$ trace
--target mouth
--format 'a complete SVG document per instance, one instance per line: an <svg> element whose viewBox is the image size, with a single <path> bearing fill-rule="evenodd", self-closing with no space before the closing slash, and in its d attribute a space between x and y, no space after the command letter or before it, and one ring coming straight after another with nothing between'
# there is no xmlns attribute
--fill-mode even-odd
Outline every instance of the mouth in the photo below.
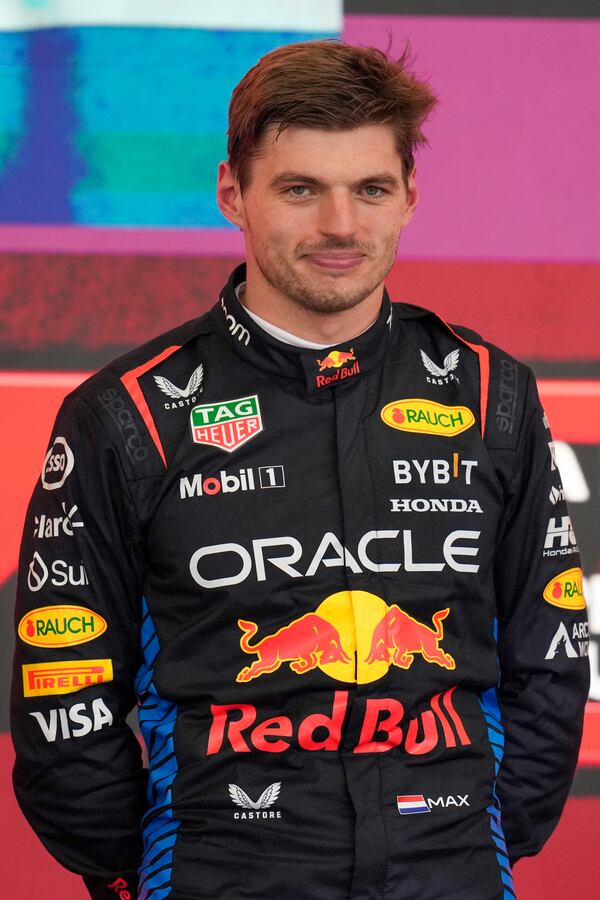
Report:
<svg viewBox="0 0 600 900"><path fill-rule="evenodd" d="M304 258L310 263L321 269L340 272L347 271L356 268L364 261L365 257L362 253L355 251L330 251L328 252L318 252L306 254Z"/></svg>

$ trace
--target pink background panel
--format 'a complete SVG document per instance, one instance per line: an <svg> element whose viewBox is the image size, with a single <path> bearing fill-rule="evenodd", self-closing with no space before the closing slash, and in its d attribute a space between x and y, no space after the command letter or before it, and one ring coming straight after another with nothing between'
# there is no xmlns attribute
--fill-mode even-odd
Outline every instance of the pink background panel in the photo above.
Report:
<svg viewBox="0 0 600 900"><path fill-rule="evenodd" d="M598 149L600 145L600 107L598 96L600 45L600 21L539 20L490 18L346 16L343 36L348 43L386 48L391 34L393 53L401 49L407 37L418 54L415 69L419 75L429 77L442 102L425 129L431 148L422 150L417 162L422 205L401 240L402 257L423 258L591 261L600 259Z"/></svg>

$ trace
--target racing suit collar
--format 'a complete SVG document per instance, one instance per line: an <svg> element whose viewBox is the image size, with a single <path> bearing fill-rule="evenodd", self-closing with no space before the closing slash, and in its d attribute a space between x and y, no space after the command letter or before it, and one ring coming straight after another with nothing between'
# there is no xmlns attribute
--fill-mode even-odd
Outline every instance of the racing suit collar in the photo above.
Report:
<svg viewBox="0 0 600 900"><path fill-rule="evenodd" d="M392 320L392 305L385 289L380 312L375 322L364 332L351 340L320 350L306 349L283 343L263 330L248 314L237 297L236 288L246 279L246 266L242 265L234 270L217 303L211 312L211 317L218 331L227 341L236 353L252 365L272 375L303 381L309 393L316 393L324 389L335 388L348 381L352 381L376 368L384 360L390 339Z"/></svg>

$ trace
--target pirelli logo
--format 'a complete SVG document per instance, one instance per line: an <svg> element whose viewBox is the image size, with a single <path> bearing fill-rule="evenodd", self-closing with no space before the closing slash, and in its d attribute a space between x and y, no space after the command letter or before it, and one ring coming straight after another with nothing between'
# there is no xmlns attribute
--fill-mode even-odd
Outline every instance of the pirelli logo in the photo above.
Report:
<svg viewBox="0 0 600 900"><path fill-rule="evenodd" d="M96 659L82 661L52 662L37 664L27 664L22 666L24 697L31 697L49 695L60 695L75 692L92 685L113 681L112 659Z"/></svg>

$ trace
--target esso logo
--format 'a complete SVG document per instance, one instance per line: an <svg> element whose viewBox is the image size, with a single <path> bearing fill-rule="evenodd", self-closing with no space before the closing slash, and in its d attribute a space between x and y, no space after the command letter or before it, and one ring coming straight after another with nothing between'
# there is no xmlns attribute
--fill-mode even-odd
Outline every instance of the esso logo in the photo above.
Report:
<svg viewBox="0 0 600 900"><path fill-rule="evenodd" d="M41 479L44 490L54 490L62 487L74 467L74 455L65 438L58 436L45 456Z"/></svg>

